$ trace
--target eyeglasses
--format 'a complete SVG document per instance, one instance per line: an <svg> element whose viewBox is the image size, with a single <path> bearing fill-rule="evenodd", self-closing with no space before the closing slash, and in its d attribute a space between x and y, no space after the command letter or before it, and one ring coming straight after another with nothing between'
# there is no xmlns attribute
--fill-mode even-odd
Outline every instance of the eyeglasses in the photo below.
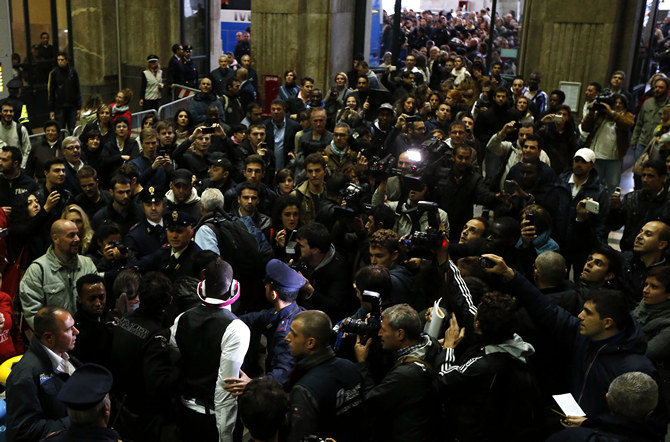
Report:
<svg viewBox="0 0 670 442"><path fill-rule="evenodd" d="M77 145L74 145L70 146L64 146L63 149L68 150L80 150L81 148L81 147Z"/></svg>

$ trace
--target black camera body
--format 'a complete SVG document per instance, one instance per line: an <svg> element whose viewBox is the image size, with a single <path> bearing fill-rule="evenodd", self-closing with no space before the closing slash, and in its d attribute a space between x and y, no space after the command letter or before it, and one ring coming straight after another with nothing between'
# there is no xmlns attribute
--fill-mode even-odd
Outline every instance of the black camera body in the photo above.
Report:
<svg viewBox="0 0 670 442"><path fill-rule="evenodd" d="M114 248L118 249L119 253L122 255L126 255L128 251L128 247L126 245L119 241L113 241L108 244Z"/></svg>
<svg viewBox="0 0 670 442"><path fill-rule="evenodd" d="M289 267L295 271L300 273L305 276L308 272L309 268L306 263L298 259L299 260L296 260L294 258L293 262L288 264Z"/></svg>
<svg viewBox="0 0 670 442"><path fill-rule="evenodd" d="M596 96L594 104L592 106L593 111L602 111L607 110L603 104L607 104L611 106L613 105L613 93L609 91L604 91Z"/></svg>
<svg viewBox="0 0 670 442"><path fill-rule="evenodd" d="M397 159L393 155L389 154L382 158L378 156L374 156L369 160L368 173L372 176L376 178L383 179L397 174L397 169L396 171L395 166Z"/></svg>
<svg viewBox="0 0 670 442"><path fill-rule="evenodd" d="M430 252L442 246L444 239L442 231L436 228L430 227L423 231L417 231L403 239L403 243L409 251L414 251L421 250Z"/></svg>

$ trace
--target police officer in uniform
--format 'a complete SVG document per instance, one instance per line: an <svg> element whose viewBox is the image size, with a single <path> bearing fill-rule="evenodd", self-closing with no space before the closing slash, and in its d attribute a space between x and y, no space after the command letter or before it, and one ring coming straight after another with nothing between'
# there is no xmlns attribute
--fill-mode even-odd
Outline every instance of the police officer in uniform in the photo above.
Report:
<svg viewBox="0 0 670 442"><path fill-rule="evenodd" d="M136 441L147 440L176 440L176 435L169 438L176 428L172 402L178 371L171 358L171 352L168 346L170 331L163 326L164 311L171 301L171 281L161 273L151 272L143 276L138 291L140 306L121 319L114 332L111 354L112 370L114 377L114 393L120 402L116 427L124 436Z"/></svg>
<svg viewBox="0 0 670 442"><path fill-rule="evenodd" d="M162 215L164 203L163 201L164 195L157 187L146 187L140 192L139 196L145 215L145 219L133 225L124 238L124 242L134 253L137 258L140 259L160 248L167 242L167 234L165 229Z"/></svg>
<svg viewBox="0 0 670 442"><path fill-rule="evenodd" d="M77 369L63 386L58 394L58 398L62 403L66 404L71 424L71 428L47 436L44 440L52 442L59 441L74 442L78 441L87 442L93 441L112 442L121 442L120 435L113 429L107 428L110 419L111 405L109 394L113 381L112 375L105 367L92 363L82 365Z"/></svg>
<svg viewBox="0 0 670 442"><path fill-rule="evenodd" d="M193 227L197 221L193 216L185 212L173 211L163 216L167 231L167 244L141 259L129 264L130 267L137 266L142 274L148 271L160 271L167 275L173 282L181 276L190 276L197 277L192 266L195 257L202 249L193 241L194 231Z"/></svg>
<svg viewBox="0 0 670 442"><path fill-rule="evenodd" d="M186 86L193 88L198 88L198 74L197 69L191 57L192 49L193 49L191 45L184 46L184 50L181 62L183 83Z"/></svg>
<svg viewBox="0 0 670 442"><path fill-rule="evenodd" d="M288 343L284 338L289 331L293 318L296 314L305 310L296 303L299 290L306 282L305 278L280 260L272 259L266 265L265 291L267 300L273 303L273 308L264 309L259 312L253 312L242 315L240 319L247 324L254 335L264 334L266 338L268 354L266 359L265 376L275 379L284 384L288 381L289 375L295 364L295 358L291 355ZM250 379L246 375L238 379L226 379L227 384L224 388L236 395L241 394ZM251 357L257 356L248 352Z"/></svg>

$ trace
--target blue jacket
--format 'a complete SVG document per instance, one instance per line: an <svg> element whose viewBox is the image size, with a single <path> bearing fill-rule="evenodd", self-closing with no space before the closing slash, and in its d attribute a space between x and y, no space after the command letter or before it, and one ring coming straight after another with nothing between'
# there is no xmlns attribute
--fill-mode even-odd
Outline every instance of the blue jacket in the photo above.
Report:
<svg viewBox="0 0 670 442"><path fill-rule="evenodd" d="M277 312L274 308L266 309L256 312L250 312L239 317L250 329L253 332L261 333L266 336L268 343L267 347L268 351L268 355L266 359L266 377L272 378L277 380L283 384L287 383L289 375L295 364L295 358L291 355L288 343L284 338L288 334L294 316L305 309L294 303Z"/></svg>
<svg viewBox="0 0 670 442"><path fill-rule="evenodd" d="M556 341L567 347L571 356L570 391L587 416L595 416L608 412L605 396L612 381L621 374L633 371L640 371L648 374L658 380L656 369L645 355L647 343L640 325L634 322L616 335L605 340L595 341L580 334L580 320L554 303L521 275L515 272L514 279L505 286L506 292L514 295L526 309L539 328L550 334Z"/></svg>
<svg viewBox="0 0 670 442"><path fill-rule="evenodd" d="M222 105L214 93L205 94L199 91L194 97L189 104L188 110L191 114L195 123L199 124L204 122L206 118L206 113L209 106L213 105L217 108L219 117L219 122L223 122L225 117L225 113Z"/></svg>

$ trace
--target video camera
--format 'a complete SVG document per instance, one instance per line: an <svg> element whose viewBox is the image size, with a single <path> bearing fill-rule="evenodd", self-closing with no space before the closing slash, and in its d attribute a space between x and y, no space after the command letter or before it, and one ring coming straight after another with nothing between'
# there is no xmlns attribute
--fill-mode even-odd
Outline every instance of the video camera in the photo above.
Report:
<svg viewBox="0 0 670 442"><path fill-rule="evenodd" d="M596 96L594 104L592 106L593 111L602 111L607 110L603 104L607 104L611 106L613 105L613 96L614 94L610 91L607 90L602 92Z"/></svg>

